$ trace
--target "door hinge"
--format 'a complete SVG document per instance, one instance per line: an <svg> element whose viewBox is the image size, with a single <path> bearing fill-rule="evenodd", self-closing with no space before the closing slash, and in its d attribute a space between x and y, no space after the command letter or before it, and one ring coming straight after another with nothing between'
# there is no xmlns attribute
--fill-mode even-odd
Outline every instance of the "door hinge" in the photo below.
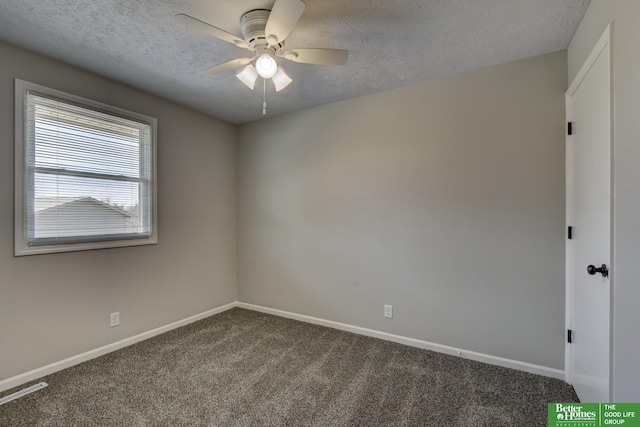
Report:
<svg viewBox="0 0 640 427"><path fill-rule="evenodd" d="M573 231L572 226L568 226L568 228L567 235L568 239L572 239L573 237Z"/></svg>
<svg viewBox="0 0 640 427"><path fill-rule="evenodd" d="M573 336L571 335L573 335L572 330L567 330L567 341L568 343L572 343Z"/></svg>
<svg viewBox="0 0 640 427"><path fill-rule="evenodd" d="M573 129L572 122L568 122L567 125L567 133L568 135L572 135L573 132L572 131Z"/></svg>

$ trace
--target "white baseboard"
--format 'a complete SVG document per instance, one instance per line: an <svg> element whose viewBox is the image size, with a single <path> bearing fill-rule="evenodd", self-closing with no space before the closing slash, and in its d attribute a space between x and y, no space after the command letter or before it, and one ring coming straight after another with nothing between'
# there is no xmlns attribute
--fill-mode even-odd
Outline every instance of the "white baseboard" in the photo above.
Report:
<svg viewBox="0 0 640 427"><path fill-rule="evenodd" d="M0 392L16 387L39 378L73 366L142 341L183 326L225 311L237 306L237 302L233 302L189 317L154 329L83 353L33 370L4 380L0 381Z"/></svg>
<svg viewBox="0 0 640 427"><path fill-rule="evenodd" d="M559 379L566 380L564 370L557 369L505 358L448 346L388 333L328 320L313 317L261 306L241 302L237 302L237 306L242 308L323 326L381 339L419 348L469 359L490 364Z"/></svg>
<svg viewBox="0 0 640 427"><path fill-rule="evenodd" d="M309 323L381 339L414 347L466 358L472 360L550 377L566 380L565 372L561 370L457 348L361 327L280 310L241 302L233 302L228 304L169 324L68 358L4 380L0 381L0 392L16 387L39 378L59 371L161 334L236 307L242 308Z"/></svg>

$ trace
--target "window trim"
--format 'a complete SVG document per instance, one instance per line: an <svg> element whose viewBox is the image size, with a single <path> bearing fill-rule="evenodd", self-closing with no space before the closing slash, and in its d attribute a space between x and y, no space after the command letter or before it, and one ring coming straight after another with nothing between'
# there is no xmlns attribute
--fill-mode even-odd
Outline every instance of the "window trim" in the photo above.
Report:
<svg viewBox="0 0 640 427"><path fill-rule="evenodd" d="M15 107L14 122L15 136L14 155L15 159L14 172L14 255L18 256L78 251L158 244L157 209L157 119L152 117L130 111L19 79L15 79ZM26 99L29 92L34 92L43 95L57 98L65 102L144 123L150 126L151 136L151 157L150 162L152 170L149 186L151 201L150 211L151 216L149 237L72 243L60 243L29 246L27 236L27 198L28 192L26 179L27 117L26 111L27 105Z"/></svg>

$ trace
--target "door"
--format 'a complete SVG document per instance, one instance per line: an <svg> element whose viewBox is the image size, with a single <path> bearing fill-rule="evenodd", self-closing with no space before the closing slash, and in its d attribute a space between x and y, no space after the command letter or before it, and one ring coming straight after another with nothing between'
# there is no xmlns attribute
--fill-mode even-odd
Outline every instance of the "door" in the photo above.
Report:
<svg viewBox="0 0 640 427"><path fill-rule="evenodd" d="M610 398L609 388L610 364L610 279L611 213L611 71L609 27L596 46L567 92L567 115L572 127L572 135L567 138L567 225L572 227L572 238L567 241L567 303L569 328L572 332L572 344L568 344L568 380L574 387L582 402L608 402Z"/></svg>

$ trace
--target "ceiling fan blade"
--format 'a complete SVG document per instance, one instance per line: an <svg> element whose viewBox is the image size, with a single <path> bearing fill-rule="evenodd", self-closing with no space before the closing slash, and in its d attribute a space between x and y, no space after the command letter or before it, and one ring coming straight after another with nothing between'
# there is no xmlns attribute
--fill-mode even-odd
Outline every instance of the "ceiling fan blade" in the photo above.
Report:
<svg viewBox="0 0 640 427"><path fill-rule="evenodd" d="M305 48L301 49L288 50L280 55L286 59L300 63L324 65L344 65L348 58L348 51L335 49L313 48Z"/></svg>
<svg viewBox="0 0 640 427"><path fill-rule="evenodd" d="M247 57L243 58L239 58L212 67L204 71L205 73L214 75L229 71L242 66L250 63L254 58L252 57Z"/></svg>
<svg viewBox="0 0 640 427"><path fill-rule="evenodd" d="M179 24L193 29L199 32L210 35L227 42L234 44L239 47L251 50L253 50L242 38L234 35L207 23L185 14L179 14L174 17L174 21Z"/></svg>
<svg viewBox="0 0 640 427"><path fill-rule="evenodd" d="M306 6L301 0L276 0L270 13L265 29L265 33L269 44L273 45L283 41L290 33L300 18Z"/></svg>

